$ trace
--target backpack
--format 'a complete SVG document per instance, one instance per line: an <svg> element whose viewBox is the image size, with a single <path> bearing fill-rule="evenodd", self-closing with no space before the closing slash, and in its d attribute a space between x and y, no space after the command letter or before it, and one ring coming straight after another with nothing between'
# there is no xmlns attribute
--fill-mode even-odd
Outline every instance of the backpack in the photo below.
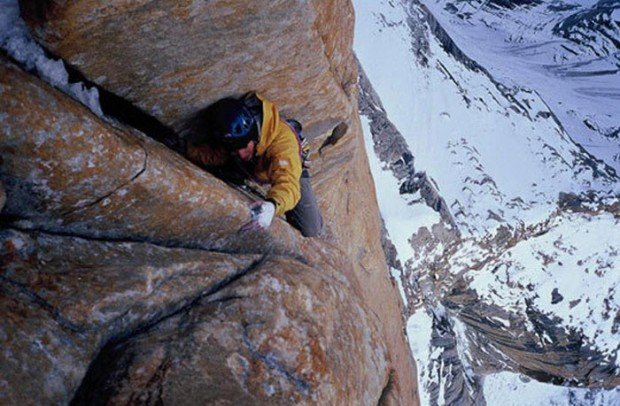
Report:
<svg viewBox="0 0 620 406"><path fill-rule="evenodd" d="M296 135L299 146L299 153L302 164L302 168L307 169L310 167L311 162L309 158L310 152L310 146L306 139L304 138L302 133L303 129L302 125L298 120L294 119L286 119L286 123Z"/></svg>

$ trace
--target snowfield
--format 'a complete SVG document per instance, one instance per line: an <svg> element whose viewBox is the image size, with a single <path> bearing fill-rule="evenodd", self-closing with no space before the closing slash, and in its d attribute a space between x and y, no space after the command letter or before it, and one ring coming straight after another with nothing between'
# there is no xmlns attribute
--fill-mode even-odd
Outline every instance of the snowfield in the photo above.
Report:
<svg viewBox="0 0 620 406"><path fill-rule="evenodd" d="M561 318L564 325L582 332L599 349L619 366L620 362L616 357L620 346L618 327L614 327L614 316L620 312L620 302L616 298L620 292L620 221L607 212L599 215L571 214L554 218L542 235L530 238L507 250L480 270L470 273L472 280L470 287L476 290L483 300L488 300L505 309L523 313L527 311L526 302L532 303L539 309L544 309L551 315Z"/></svg>
<svg viewBox="0 0 620 406"><path fill-rule="evenodd" d="M620 21L618 3L613 1L582 0L563 3L558 1L543 1L530 7L518 7L508 11L485 8L480 1L457 1L458 12L451 11L446 0L422 0L463 51L484 66L500 81L507 86L535 89L558 116L569 136L591 153L615 169L620 175L620 122L618 118L620 101ZM593 31L596 26L592 23L575 21L573 26L569 17L595 11L597 7L602 9L600 13L601 34ZM612 13L605 13L605 9L615 9Z"/></svg>

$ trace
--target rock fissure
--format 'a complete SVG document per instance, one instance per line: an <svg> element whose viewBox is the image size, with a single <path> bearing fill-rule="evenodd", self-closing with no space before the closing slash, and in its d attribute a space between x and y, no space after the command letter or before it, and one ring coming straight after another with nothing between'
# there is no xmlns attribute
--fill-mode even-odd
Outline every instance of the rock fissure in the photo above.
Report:
<svg viewBox="0 0 620 406"><path fill-rule="evenodd" d="M11 230L27 233L37 233L46 234L51 236L77 238L88 241L98 242L119 243L143 243L163 248L201 251L221 254L238 255L261 255L267 253L272 257L288 258L301 263L307 266L314 266L301 254L289 253L278 249L274 244L268 244L265 248L258 251L248 250L248 251L233 249L218 248L201 243L189 243L185 241L176 241L170 240L162 241L150 238L132 238L125 236L117 237L109 235L97 235L87 234L75 231L64 231L60 229L52 227L30 227L28 223L18 219L10 219L7 217L0 221L0 226L4 226L6 230Z"/></svg>
<svg viewBox="0 0 620 406"><path fill-rule="evenodd" d="M141 145L141 147L144 152L144 160L141 169L129 179L125 182L108 192L92 201L78 207L76 207L61 213L61 216L67 216L95 206L110 197L137 180L140 176L144 174L147 169L148 159L148 150Z"/></svg>
<svg viewBox="0 0 620 406"><path fill-rule="evenodd" d="M181 153L182 142L174 130L164 124L156 118L143 110L129 100L118 95L90 80L76 67L47 48L39 42L38 46L42 49L45 56L51 60L61 61L68 74L68 85L81 84L87 88L97 90L101 110L107 119L114 119L125 125L141 132L150 138L161 143L176 152ZM26 72L35 77L44 80L34 69L27 69L27 66L9 55L4 49L0 49L0 55L20 67ZM131 179L124 184L116 188L106 195L90 204L86 204L83 208L97 203L130 183L143 173L146 168L147 155L143 168ZM77 211L80 207L68 212ZM58 88L59 91L64 92L63 89ZM147 149L143 151L148 155Z"/></svg>
<svg viewBox="0 0 620 406"><path fill-rule="evenodd" d="M22 283L15 281L0 274L0 281L10 285L17 289L26 296L36 305L50 315L58 325L67 330L76 333L83 334L89 331L84 327L72 322L61 315L60 310L56 308L35 292Z"/></svg>
<svg viewBox="0 0 620 406"><path fill-rule="evenodd" d="M380 406L389 405L389 400L388 400L394 388L394 379L395 371L391 370L388 376L388 380L385 385L381 393L381 395L377 403L377 406Z"/></svg>
<svg viewBox="0 0 620 406"><path fill-rule="evenodd" d="M113 353L115 348L119 348L134 338L141 336L168 320L185 313L189 313L193 308L203 305L203 300L223 290L250 273L259 269L264 264L267 259L267 255L264 255L247 266L238 271L206 290L201 292L190 299L182 301L178 304L170 311L164 314L156 315L130 331L109 338L105 344L101 346L98 355L93 358L93 361L84 375L84 379L76 391L76 396L70 404L80 404L82 397L89 392L89 388L92 383L91 379L98 377L100 373L103 373L100 360L104 357L108 357L109 353ZM243 297L235 294L230 296L216 299L212 302L224 302ZM112 324L123 317L122 315L109 324ZM125 313L130 312L129 308Z"/></svg>
<svg viewBox="0 0 620 406"><path fill-rule="evenodd" d="M96 89L99 96L99 103L102 111L107 119L113 119L125 125L141 132L150 138L163 144L176 152L180 152L179 138L175 131L152 115L142 109L130 100L115 93L97 83L92 81L77 67L50 50L44 44L38 43L46 56L53 60L62 61L67 72L69 85L80 83L87 88ZM23 64L8 55L6 57L21 67L25 68ZM39 77L35 71L29 71L34 76Z"/></svg>
<svg viewBox="0 0 620 406"><path fill-rule="evenodd" d="M150 330L159 324L180 314L189 312L193 308L200 305L204 299L217 293L226 288L243 277L260 268L266 260L267 256L266 254L252 263L247 267L235 272L221 281L203 291L191 298L181 301L168 312L164 314L157 315L152 318L147 320L142 324L131 331L116 337L111 338L108 342L117 345L134 337L142 334ZM126 312L132 311L129 308Z"/></svg>
<svg viewBox="0 0 620 406"><path fill-rule="evenodd" d="M270 369L275 371L289 381L293 383L296 389L306 397L310 395L310 384L304 379L297 374L288 370L273 354L262 354L252 342L248 334L246 325L243 332L243 342L252 357L266 365Z"/></svg>
<svg viewBox="0 0 620 406"><path fill-rule="evenodd" d="M230 296L225 296L217 298L210 299L208 303L223 303L230 302L236 300L241 300L249 298L247 296L239 295L228 295Z"/></svg>
<svg viewBox="0 0 620 406"><path fill-rule="evenodd" d="M164 384L166 375L170 368L170 360L164 360L159 365L148 382L146 387L155 388L151 391L149 391L146 400L142 394L138 393L133 394L130 399L130 404L148 404L163 405L164 403L163 397L164 389Z"/></svg>
<svg viewBox="0 0 620 406"><path fill-rule="evenodd" d="M43 309L63 328L79 334L96 333L106 330L115 330L122 329L122 324L125 318L133 311L133 307L128 308L104 324L97 326L76 323L63 316L62 310L54 306L35 291L25 284L0 275L0 281L10 285L17 289L30 299L38 306ZM181 301L175 305L169 305L170 311L164 314L160 313L146 321L132 332L124 334L126 336L131 336L147 330L159 323L180 313L185 312L198 304L201 299L214 295L250 273L260 268L268 258L284 258L270 253L266 253L247 267L237 271L190 299ZM159 290L167 284L190 274L190 272L183 272L173 274L159 281L150 294L143 300L147 301L158 294ZM244 298L239 295L232 295L212 300L222 302Z"/></svg>
<svg viewBox="0 0 620 406"><path fill-rule="evenodd" d="M323 53L325 60L326 64L329 66L329 70L331 74L333 79L337 84L337 88L341 91L343 96L347 99L351 98L350 91L344 88L348 85L343 82L338 73L336 68L333 64L328 52L327 45L322 37L322 47ZM321 28L317 26L317 22L315 20L315 28L319 33ZM320 154L321 150L325 144L318 150Z"/></svg>
<svg viewBox="0 0 620 406"><path fill-rule="evenodd" d="M112 340L113 341L122 341L130 337L141 333L164 321L181 313L189 311L193 307L199 304L200 300L215 294L229 286L247 274L258 269L266 260L268 255L266 254L247 267L240 270L188 300L181 301L180 304L171 306L173 310L162 315L158 315L146 321L131 332ZM96 327L76 323L71 321L62 315L62 311L51 304L32 289L26 285L2 275L0 275L0 281L12 286L29 298L38 306L43 309L62 327L72 332L81 334L92 333L96 333L109 328L121 322L128 314L132 312L132 308L127 309L117 316L106 323ZM235 295L215 299L214 301L223 302L243 298L243 296ZM181 273L172 276L156 287L156 289L175 278L183 277ZM155 294L154 290L149 297Z"/></svg>
<svg viewBox="0 0 620 406"><path fill-rule="evenodd" d="M16 220L2 224L10 229L26 233L35 233L46 234L51 236L77 238L88 241L110 243L143 243L164 248L176 248L188 250L192 250L210 252L224 254L236 254L243 255L243 252L232 251L223 249L207 248L201 244L176 243L171 241L163 242L147 239L109 236L110 235L98 236L71 231L64 231L50 227L29 227L29 224L19 219L14 219Z"/></svg>

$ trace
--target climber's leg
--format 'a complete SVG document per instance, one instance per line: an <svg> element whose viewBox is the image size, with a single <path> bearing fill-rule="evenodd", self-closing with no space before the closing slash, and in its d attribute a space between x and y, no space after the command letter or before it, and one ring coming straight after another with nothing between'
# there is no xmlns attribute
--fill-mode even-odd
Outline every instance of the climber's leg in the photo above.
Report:
<svg viewBox="0 0 620 406"><path fill-rule="evenodd" d="M293 209L286 213L286 217L288 222L301 231L302 235L306 237L317 237L322 230L323 223L317 201L312 188L308 171L304 168L300 181L301 198L297 205Z"/></svg>

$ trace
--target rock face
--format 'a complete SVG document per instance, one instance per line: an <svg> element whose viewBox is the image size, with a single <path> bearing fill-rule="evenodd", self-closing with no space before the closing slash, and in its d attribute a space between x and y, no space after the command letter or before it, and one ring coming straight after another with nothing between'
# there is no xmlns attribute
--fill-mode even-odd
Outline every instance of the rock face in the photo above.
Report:
<svg viewBox="0 0 620 406"><path fill-rule="evenodd" d="M141 134L119 126L113 127L103 122L80 105L5 62L0 68L2 72L3 100L2 108L7 114L3 124L3 179L10 195L3 213L29 223L29 227L54 232L67 232L84 237L135 240L195 248L252 250L244 237L234 235L246 217L246 203L220 181L208 175L179 156ZM289 228L278 222L275 229L282 229L287 236L273 249L280 251L288 244L290 252L299 240ZM187 224L171 220L186 217Z"/></svg>
<svg viewBox="0 0 620 406"><path fill-rule="evenodd" d="M7 202L2 212L0 297L5 319L0 324L3 347L0 385L8 403L134 403L353 404L417 404L415 369L404 337L398 293L390 281L380 243L380 223L364 149L357 112L356 69L351 49L353 16L350 2L338 0L323 2L130 2L116 1L101 5L60 1L39 2L21 1L22 13L41 41L92 81L126 99L178 131L197 110L222 97L257 89L280 105L286 114L300 119L317 146L339 122L351 123L347 135L317 157L313 178L328 231L322 239L306 239L278 218L267 233L239 234L250 199L143 134L107 118L100 119L81 106L4 59L0 64L0 181L6 186Z"/></svg>
<svg viewBox="0 0 620 406"><path fill-rule="evenodd" d="M95 361L75 398L76 403L92 404L96 400L112 403L150 402L205 404L227 402L234 404L315 404L348 403L371 404L377 402L383 382L376 376L361 380L349 371L360 361L372 370L385 370L385 349L375 345L364 311L341 293L349 287L347 283L287 259L274 259L260 262L242 279L162 322L138 336L104 348Z"/></svg>
<svg viewBox="0 0 620 406"><path fill-rule="evenodd" d="M101 5L97 2L45 1L20 1L24 17L44 45L99 85L128 100L166 124L178 128L198 110L225 96L257 90L277 103L285 114L296 117L306 124L309 135L318 135L351 113L350 93L355 86L355 72L351 50L354 18L352 6L349 1L309 2L264 0L249 2L203 2L188 0L127 1L117 0Z"/></svg>
<svg viewBox="0 0 620 406"><path fill-rule="evenodd" d="M2 376L6 383L6 400L13 404L35 402L68 403L76 390L75 403L149 403L157 399L172 403L186 402L199 403L221 401L280 404L352 403L369 404L376 402L381 394L387 373L386 350L365 310L343 293L355 288L333 268L330 273L281 256L233 256L199 250L173 249L142 243L118 243L4 230L2 236L2 300L3 314L10 316L3 323L3 353ZM362 366L378 373L362 380L348 371ZM90 364L102 345L98 357Z"/></svg>

